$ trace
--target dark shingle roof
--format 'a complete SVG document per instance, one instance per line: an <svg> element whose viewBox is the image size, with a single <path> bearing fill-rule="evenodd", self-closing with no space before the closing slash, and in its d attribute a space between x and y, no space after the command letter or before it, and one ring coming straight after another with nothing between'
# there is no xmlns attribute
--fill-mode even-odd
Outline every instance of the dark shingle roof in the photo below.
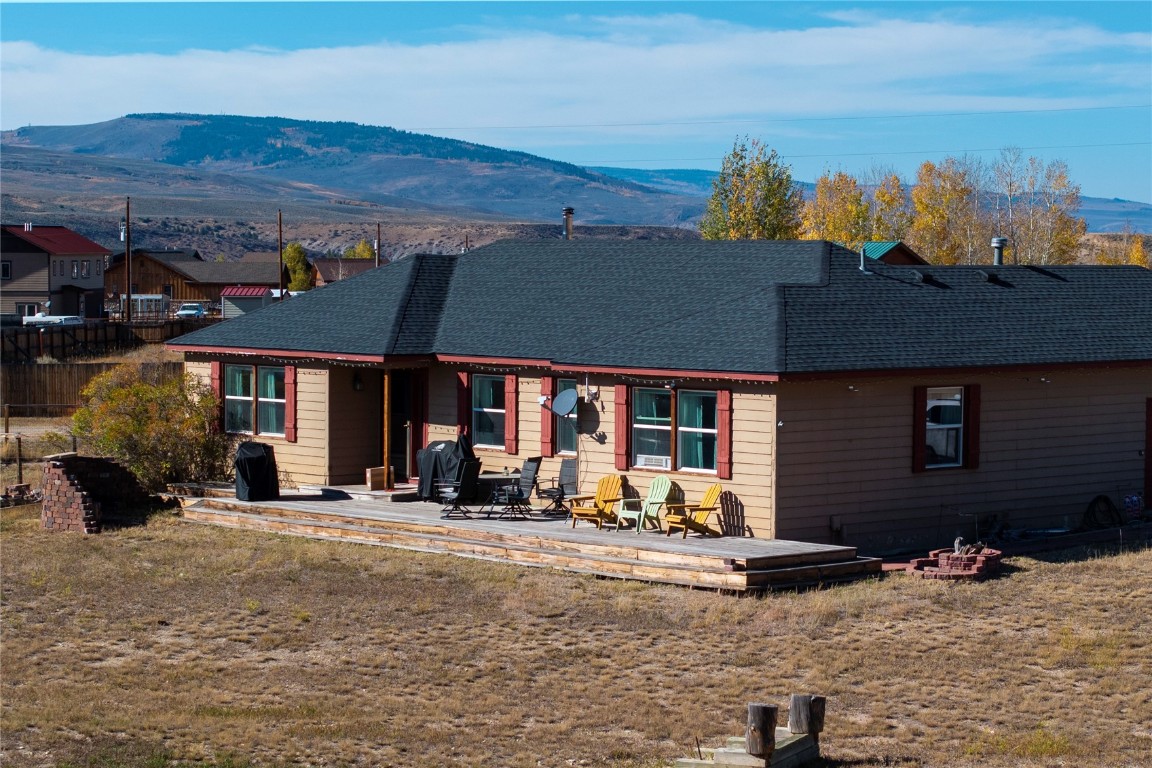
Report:
<svg viewBox="0 0 1152 768"><path fill-rule="evenodd" d="M896 266L869 261L866 274L859 269L860 255L823 241L698 242L640 241L503 241L460 256L414 256L173 341L174 346L292 350L327 355L447 355L544 360L559 364L745 373L792 373L1152 360L1152 272L1139 268L1080 266L1052 268Z"/></svg>

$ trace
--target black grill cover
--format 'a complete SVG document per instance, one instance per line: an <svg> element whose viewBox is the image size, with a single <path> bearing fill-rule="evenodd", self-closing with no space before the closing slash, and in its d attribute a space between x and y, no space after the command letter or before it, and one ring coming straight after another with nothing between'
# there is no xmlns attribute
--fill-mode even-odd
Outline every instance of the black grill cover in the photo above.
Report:
<svg viewBox="0 0 1152 768"><path fill-rule="evenodd" d="M273 446L247 440L238 446L234 464L236 479L236 498L245 501L260 501L275 500L280 498L277 471Z"/></svg>
<svg viewBox="0 0 1152 768"><path fill-rule="evenodd" d="M469 438L463 435L456 441L434 441L425 448L417 451L416 461L419 474L418 495L423 499L432 499L436 496L435 489L438 484L449 484L455 480L459 464L466 459L474 459L475 455Z"/></svg>

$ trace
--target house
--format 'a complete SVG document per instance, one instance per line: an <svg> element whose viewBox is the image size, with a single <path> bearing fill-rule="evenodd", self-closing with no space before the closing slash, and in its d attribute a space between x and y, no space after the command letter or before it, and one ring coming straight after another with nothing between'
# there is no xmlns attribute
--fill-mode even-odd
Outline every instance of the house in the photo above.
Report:
<svg viewBox="0 0 1152 768"><path fill-rule="evenodd" d="M55 315L71 315L92 318L102 317L104 269L109 250L66 227L28 224L19 225L3 225L0 237L0 313L28 316L42 312Z"/></svg>
<svg viewBox="0 0 1152 768"><path fill-rule="evenodd" d="M313 286L318 288L359 274L376 267L375 260L371 259L329 258L328 257L311 259L312 279Z"/></svg>
<svg viewBox="0 0 1152 768"><path fill-rule="evenodd" d="M925 265L929 263L921 257L902 241L873 241L865 243L862 248L862 254L868 259L895 265Z"/></svg>
<svg viewBox="0 0 1152 768"><path fill-rule="evenodd" d="M133 317L164 314L167 307L187 302L215 305L220 303L222 290L227 286L254 285L278 289L281 284L281 271L278 262L261 260L228 262L207 260L195 249L150 250L134 248L131 268L134 303ZM118 305L126 295L124 252L122 252L114 255L105 275L104 287L107 299ZM284 285L288 281L285 270Z"/></svg>
<svg viewBox="0 0 1152 768"><path fill-rule="evenodd" d="M1150 494L1152 426L1152 271L1134 267L998 267L891 265L822 241L502 241L460 255L415 255L253 314L175 339L168 346L184 352L187 370L210 382L224 400L224 427L274 445L279 466L300 483L363 483L364 468L390 463L401 477L413 471L410 457L425 444L467 433L487 467L517 466L526 457L544 455L543 477L554 476L562 456L577 457L582 491L606 473L620 473L641 496L655 473L670 472L676 488L692 499L718 479L742 507L749 531L759 537L854 545L872 554L937 546L1005 524L1015 528L1076 526L1095 495ZM570 388L581 395L575 415L558 417L539 404Z"/></svg>

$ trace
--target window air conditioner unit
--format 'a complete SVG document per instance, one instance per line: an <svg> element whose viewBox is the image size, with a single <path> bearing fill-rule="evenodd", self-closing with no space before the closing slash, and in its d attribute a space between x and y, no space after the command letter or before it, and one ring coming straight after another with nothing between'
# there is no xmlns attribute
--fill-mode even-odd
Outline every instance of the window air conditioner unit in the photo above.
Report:
<svg viewBox="0 0 1152 768"><path fill-rule="evenodd" d="M638 455L636 463L638 467L661 469L666 470L670 469L671 463L671 457L647 455Z"/></svg>

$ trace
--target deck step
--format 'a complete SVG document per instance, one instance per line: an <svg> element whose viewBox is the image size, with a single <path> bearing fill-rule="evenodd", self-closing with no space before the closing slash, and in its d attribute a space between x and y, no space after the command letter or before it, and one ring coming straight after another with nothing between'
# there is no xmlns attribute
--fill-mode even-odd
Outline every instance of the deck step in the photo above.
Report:
<svg viewBox="0 0 1152 768"><path fill-rule="evenodd" d="M216 524L223 526L458 555L604 576L734 591L778 589L869 575L872 559L858 558L837 564L776 569L780 572L734 570L726 557L698 555L687 557L672 553L648 550L613 542L604 545L545 536L521 535L403 520L385 520L345 514L326 514L273 507L265 508L217 499L202 499L185 507L182 514L191 522ZM612 537L612 532L603 532L603 537Z"/></svg>
<svg viewBox="0 0 1152 768"><path fill-rule="evenodd" d="M791 734L787 728L777 727L776 732L776 746L769 763L769 768L803 768L820 760L819 744L809 734ZM764 760L748 754L745 749L745 740L739 736L728 739L725 747L700 749L703 757L678 759L674 764L674 768L697 768L740 767L765 766Z"/></svg>

